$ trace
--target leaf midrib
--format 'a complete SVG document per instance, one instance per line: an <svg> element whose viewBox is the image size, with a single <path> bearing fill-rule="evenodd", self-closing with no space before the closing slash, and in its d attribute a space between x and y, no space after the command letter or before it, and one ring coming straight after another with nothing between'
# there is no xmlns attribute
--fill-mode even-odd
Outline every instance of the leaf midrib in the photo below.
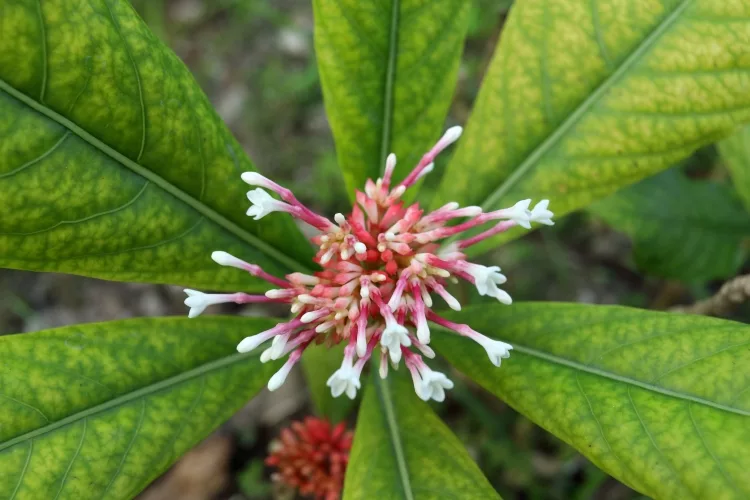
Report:
<svg viewBox="0 0 750 500"><path fill-rule="evenodd" d="M244 354L235 354L209 362L187 371L141 388L105 402L91 407L52 423L25 433L0 444L0 452L26 441L51 432L94 415L119 407L136 400L147 397L187 381L240 362L246 362L260 355L256 352Z"/></svg>
<svg viewBox="0 0 750 500"><path fill-rule="evenodd" d="M411 487L409 474L406 462L398 424L395 414L390 388L387 380L381 380L373 370L373 383L376 389L383 411L383 416L390 438L392 451L396 462L396 466L405 500L413 500L414 496Z"/></svg>
<svg viewBox="0 0 750 500"><path fill-rule="evenodd" d="M275 248L228 219L212 208L155 173L135 162L97 138L67 118L34 99L19 91L0 78L0 89L12 97L65 128L79 137L93 147L142 177L150 181L168 193L192 208L245 243L256 248L289 269L296 270L309 270L308 266L303 265Z"/></svg>
<svg viewBox="0 0 750 500"><path fill-rule="evenodd" d="M392 118L393 108L393 89L395 82L396 63L398 39L398 31L400 0L392 0L391 9L391 15L389 37L389 48L386 73L385 78L385 91L383 107L383 125L381 131L381 140L380 163L378 167L378 172L383 173L387 156L390 152Z"/></svg>
<svg viewBox="0 0 750 500"><path fill-rule="evenodd" d="M514 351L559 365L576 370L645 389L660 394L693 402L743 416L750 416L750 410L744 410L712 401L699 397L669 389L634 379L630 377L613 373L603 369L594 367L556 355L547 353L515 342L511 342ZM430 328L441 331L448 335L456 336L455 332L433 324Z"/></svg>
<svg viewBox="0 0 750 500"><path fill-rule="evenodd" d="M391 14L390 31L388 35L388 62L385 75L385 95L383 99L383 126L381 130L380 147L380 164L377 170L382 174L385 170L385 160L390 151L391 143L391 123L393 119L393 88L396 77L396 55L398 47L398 17L400 5L400 0L392 0L391 7ZM396 466L405 500L414 500L414 494L411 488L411 483L402 444L390 389L387 381L381 380L373 374L373 380L383 411L383 416L391 441L391 451L396 462Z"/></svg>
<svg viewBox="0 0 750 500"><path fill-rule="evenodd" d="M528 171L533 168L544 155L561 140L561 139L615 83L619 81L623 76L654 44L666 30L670 28L691 3L693 0L683 0L641 43L622 63L618 68L595 89L568 117L561 125L527 156L524 160L503 183L488 196L480 205L484 210L488 210L515 186Z"/></svg>

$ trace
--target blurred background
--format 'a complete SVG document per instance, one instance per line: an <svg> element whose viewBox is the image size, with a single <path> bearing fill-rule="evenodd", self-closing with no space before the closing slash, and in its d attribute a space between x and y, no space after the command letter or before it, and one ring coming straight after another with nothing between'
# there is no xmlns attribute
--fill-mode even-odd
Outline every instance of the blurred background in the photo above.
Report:
<svg viewBox="0 0 750 500"><path fill-rule="evenodd" d="M313 47L311 2L287 0L131 0L151 29L182 58L259 170L292 189L302 201L325 214L346 210L348 205L323 104ZM711 295L721 283L708 280L694 283L650 277L634 264L631 239L590 213L570 214L552 228L527 235L485 256L484 260L501 266L509 279L507 288L515 300L567 301L627 305L662 310ZM582 456L471 383L456 376L457 384L446 403L434 407L454 430L497 490L507 499L633 499L642 497L597 469ZM281 427L314 411L300 373L272 396L264 392L142 494L142 498L221 499L295 498L292 493L272 484L263 462L269 445ZM181 288L157 285L112 283L73 276L0 270L0 334L27 332L70 324L142 316L185 315L184 295ZM510 0L475 0L457 88L447 125L465 123L510 5ZM725 184L726 177L713 148L700 151L681 167L692 177L707 177ZM257 314L258 310L225 308L224 313ZM348 419L353 429L354 414Z"/></svg>

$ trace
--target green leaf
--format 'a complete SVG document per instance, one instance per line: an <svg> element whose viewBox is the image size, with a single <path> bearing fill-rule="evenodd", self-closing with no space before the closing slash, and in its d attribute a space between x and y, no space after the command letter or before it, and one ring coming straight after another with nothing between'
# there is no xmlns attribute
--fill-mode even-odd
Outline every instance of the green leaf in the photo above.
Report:
<svg viewBox="0 0 750 500"><path fill-rule="evenodd" d="M490 364L482 348L469 340L438 331L434 338L435 347L457 368L541 426L578 449L602 469L633 488L655 498L703 498L740 499L750 497L750 450L746 445L750 437L750 327L725 320L637 310L622 307L551 303L531 303L508 306L482 306L447 315L469 324L478 331L511 343L515 349L499 369Z"/></svg>
<svg viewBox="0 0 750 500"><path fill-rule="evenodd" d="M662 277L694 282L733 276L739 268L746 253L740 243L750 235L750 217L728 186L709 181L693 181L677 170L669 170L628 188L592 205L589 211L601 216L607 223L633 237L635 263L642 270Z"/></svg>
<svg viewBox="0 0 750 500"><path fill-rule="evenodd" d="M458 0L427 2L420 0L387 0L383 2L364 2L356 0L314 0L315 46L328 116L336 142L338 158L349 192L353 195L355 189L362 189L367 178L377 179L384 167L387 155L393 151L398 158L394 179L401 180L439 137L455 86L462 47L468 24L469 2Z"/></svg>
<svg viewBox="0 0 750 500"><path fill-rule="evenodd" d="M216 289L264 289L260 281L234 269L217 267L209 258L212 250L224 250L265 267L278 275L291 268L302 268L295 261L307 262L311 249L289 219L276 214L257 223L245 216L248 186L240 180L240 173L253 167L219 118L182 62L149 31L125 0L95 0L75 3L68 0L5 0L0 9L0 165L0 265L20 269L66 272L108 279L174 283Z"/></svg>
<svg viewBox="0 0 750 500"><path fill-rule="evenodd" d="M319 414L326 417L335 423L345 420L349 415L359 400L359 397L352 400L344 395L336 398L332 396L330 388L326 385L327 381L334 372L340 368L343 358L344 342L330 348L324 345L311 345L304 352L302 359L302 365L312 400Z"/></svg>
<svg viewBox="0 0 750 500"><path fill-rule="evenodd" d="M738 129L733 135L718 144L719 151L724 163L729 170L736 190L744 203L746 208L750 211L750 127L746 126Z"/></svg>
<svg viewBox="0 0 750 500"><path fill-rule="evenodd" d="M487 210L508 206L523 198L551 199L550 207L558 216L584 206L624 186L669 167L698 148L730 134L736 123L750 120L750 100L746 79L750 49L750 3L741 1L719 2L712 0L527 0L515 2L486 76L465 133L443 179L435 204L449 200L480 205ZM496 240L477 250L487 250Z"/></svg>
<svg viewBox="0 0 750 500"><path fill-rule="evenodd" d="M431 409L414 394L413 388L404 373L392 373L384 382L374 372L371 384L366 389L357 424L344 487L344 500L380 498L395 499L459 498L464 499L490 499L499 497L467 453L465 447Z"/></svg>
<svg viewBox="0 0 750 500"><path fill-rule="evenodd" d="M196 320L181 318L141 319L67 327L36 333L0 337L0 497L10 499L130 499L183 454L222 423L263 387L278 363L260 364L256 355L236 355L235 345L245 335L272 327L272 319L215 317Z"/></svg>

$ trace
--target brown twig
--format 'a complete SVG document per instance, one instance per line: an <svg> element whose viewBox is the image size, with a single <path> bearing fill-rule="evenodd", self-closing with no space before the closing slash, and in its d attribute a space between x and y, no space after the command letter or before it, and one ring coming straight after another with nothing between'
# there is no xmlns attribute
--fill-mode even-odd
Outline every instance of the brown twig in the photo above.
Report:
<svg viewBox="0 0 750 500"><path fill-rule="evenodd" d="M717 316L722 316L728 314L738 305L750 299L750 274L746 274L735 278L725 283L715 295L709 298L697 302L691 305L681 306L676 306L669 309L672 312L680 312L690 314L695 314Z"/></svg>

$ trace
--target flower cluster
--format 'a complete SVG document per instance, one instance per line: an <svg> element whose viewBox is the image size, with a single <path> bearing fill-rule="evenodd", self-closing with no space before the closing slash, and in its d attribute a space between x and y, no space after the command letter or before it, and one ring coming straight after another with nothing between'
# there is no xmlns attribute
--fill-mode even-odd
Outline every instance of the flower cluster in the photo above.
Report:
<svg viewBox="0 0 750 500"><path fill-rule="evenodd" d="M290 427L282 430L279 439L271 443L270 455L265 459L265 464L279 470L271 476L273 480L299 490L300 494L326 500L338 500L343 486L345 471L348 461L353 437L351 432L346 432L343 422L332 428L328 421L308 416L303 422L293 422Z"/></svg>
<svg viewBox="0 0 750 500"><path fill-rule="evenodd" d="M448 281L460 278L474 285L480 295L492 297L505 304L511 304L511 297L499 287L507 280L497 266L488 267L466 261L464 249L515 226L530 228L532 222L553 225L547 199L530 208L530 200L523 200L508 208L487 212L476 206L460 208L457 203L449 203L426 215L418 203L408 205L401 199L405 191L433 169L435 157L462 135L460 126L449 129L402 182L391 185L397 158L392 154L387 157L383 177L376 181L368 180L364 190L356 192L356 203L349 215L336 214L333 221L315 213L298 201L291 191L255 172L244 172L241 179L255 188L246 193L252 204L246 213L257 220L273 212L286 212L321 232L311 240L319 247L314 260L324 269L313 274L292 273L281 279L224 252L214 252L211 257L216 263L241 269L278 287L258 296L243 294L207 294L187 289L190 318L199 315L208 305L220 303L280 302L289 303L293 319L245 339L238 346L238 352L249 352L268 341L272 344L260 355L263 362L289 355L286 363L268 382L269 389L274 390L281 386L307 346L314 342L331 345L346 341L342 365L327 381L335 398L344 393L353 399L359 388L363 367L378 349L380 360L380 375L385 379L390 365L397 368L402 359L411 374L417 395L424 400L444 400L444 390L452 388L453 383L442 373L431 370L422 357L432 358L430 322L449 329L476 342L484 348L491 362L497 366L509 355L512 346L441 317L432 311L433 295L439 296L451 309L461 310L460 303L444 288ZM454 239L461 233L487 223L494 223L489 229L462 240ZM441 241L447 239L456 240L441 246ZM275 193L281 200L272 197L268 191ZM455 225L456 219L467 219Z"/></svg>

